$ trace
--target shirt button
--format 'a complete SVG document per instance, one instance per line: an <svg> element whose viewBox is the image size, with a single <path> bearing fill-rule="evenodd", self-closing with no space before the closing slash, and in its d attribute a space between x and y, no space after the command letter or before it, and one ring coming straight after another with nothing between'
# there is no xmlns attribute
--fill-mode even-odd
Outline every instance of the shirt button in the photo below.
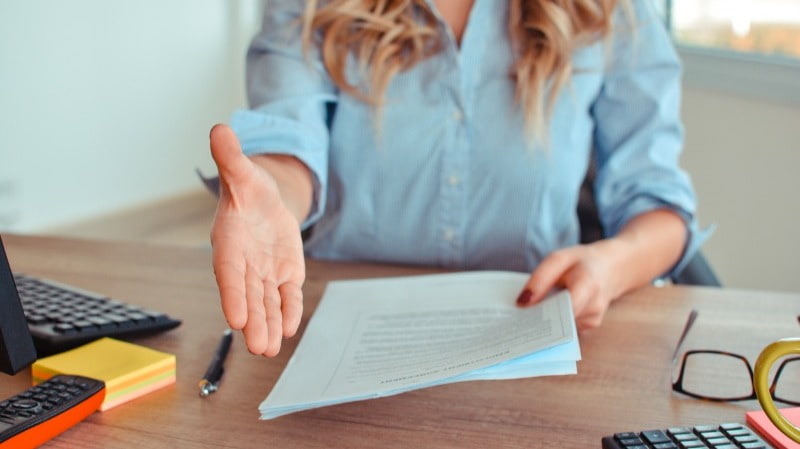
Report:
<svg viewBox="0 0 800 449"><path fill-rule="evenodd" d="M444 232L443 236L445 240L449 242L454 240L456 233L454 229L449 227L444 230Z"/></svg>
<svg viewBox="0 0 800 449"><path fill-rule="evenodd" d="M450 177L449 175L448 181L449 185L454 187L458 185L460 183L460 179L455 175L451 175Z"/></svg>
<svg viewBox="0 0 800 449"><path fill-rule="evenodd" d="M454 121L458 122L462 121L464 117L463 112L459 109L455 109L452 114L452 117Z"/></svg>

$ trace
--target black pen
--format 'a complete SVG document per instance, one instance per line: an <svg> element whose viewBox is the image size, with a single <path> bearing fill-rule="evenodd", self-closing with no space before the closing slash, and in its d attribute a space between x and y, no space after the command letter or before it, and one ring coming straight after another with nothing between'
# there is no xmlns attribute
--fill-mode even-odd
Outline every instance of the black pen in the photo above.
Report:
<svg viewBox="0 0 800 449"><path fill-rule="evenodd" d="M210 363L203 378L199 383L200 391L199 393L201 397L205 397L214 392L218 389L218 385L224 372L224 368L223 364L231 346L233 335L231 329L226 329Z"/></svg>

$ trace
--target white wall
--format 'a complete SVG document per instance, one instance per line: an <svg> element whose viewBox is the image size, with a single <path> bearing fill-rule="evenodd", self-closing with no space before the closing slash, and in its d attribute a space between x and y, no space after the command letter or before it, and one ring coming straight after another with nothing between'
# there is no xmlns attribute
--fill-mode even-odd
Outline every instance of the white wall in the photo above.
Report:
<svg viewBox="0 0 800 449"><path fill-rule="evenodd" d="M717 231L704 247L704 251L725 286L790 291L800 291L800 106L789 106L706 90L687 88L684 93L683 115L685 120L687 144L683 164L692 175L699 196L701 224L717 224Z"/></svg>
<svg viewBox="0 0 800 449"><path fill-rule="evenodd" d="M209 171L214 166L208 154L208 130L215 122L226 121L234 108L244 106L243 70L245 46L260 23L259 0L140 0L136 1L70 0L0 1L0 230L31 232L127 208L159 198L178 194L199 186L193 170L198 166Z"/></svg>

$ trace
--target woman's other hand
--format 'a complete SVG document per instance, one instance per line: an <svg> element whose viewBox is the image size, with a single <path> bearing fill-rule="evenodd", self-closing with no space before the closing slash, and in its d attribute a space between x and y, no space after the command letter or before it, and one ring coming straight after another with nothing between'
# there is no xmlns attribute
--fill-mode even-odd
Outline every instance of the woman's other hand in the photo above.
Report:
<svg viewBox="0 0 800 449"><path fill-rule="evenodd" d="M531 305L543 300L553 288L565 288L570 292L577 328L581 331L599 326L609 305L620 293L616 286L614 268L607 254L613 254L615 242L611 240L604 240L592 244L575 246L555 251L545 258L537 267L517 300L519 306Z"/></svg>
<svg viewBox="0 0 800 449"><path fill-rule="evenodd" d="M566 288L570 292L577 326L580 331L599 326L611 302L629 291L644 286L673 267L679 259L686 244L687 234L686 225L679 214L669 209L656 209L634 217L615 237L605 239L589 244L572 246L552 252L537 266L517 300L517 304L522 307L534 304L544 299L553 288Z"/></svg>

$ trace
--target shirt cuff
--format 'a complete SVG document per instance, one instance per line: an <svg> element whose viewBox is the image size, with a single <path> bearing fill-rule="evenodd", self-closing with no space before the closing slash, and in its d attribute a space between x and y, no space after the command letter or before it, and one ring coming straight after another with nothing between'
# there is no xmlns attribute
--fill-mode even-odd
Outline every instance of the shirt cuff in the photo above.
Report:
<svg viewBox="0 0 800 449"><path fill-rule="evenodd" d="M626 205L625 213L612 223L605 234L609 236L617 235L624 225L635 217L644 213L659 209L666 209L676 212L684 221L687 231L687 238L680 259L668 270L657 278L670 278L680 273L697 253L702 245L714 233L715 225L700 229L695 215L676 205L648 195L642 195L635 198Z"/></svg>
<svg viewBox="0 0 800 449"><path fill-rule="evenodd" d="M293 156L305 164L311 172L313 193L311 209L308 215L301 225L301 230L305 230L315 223L323 214L326 201L327 173L327 140L318 138L296 122L279 116L266 114L262 112L249 110L239 110L234 113L231 120L231 126L240 141L243 153L248 156L260 154L277 154Z"/></svg>

